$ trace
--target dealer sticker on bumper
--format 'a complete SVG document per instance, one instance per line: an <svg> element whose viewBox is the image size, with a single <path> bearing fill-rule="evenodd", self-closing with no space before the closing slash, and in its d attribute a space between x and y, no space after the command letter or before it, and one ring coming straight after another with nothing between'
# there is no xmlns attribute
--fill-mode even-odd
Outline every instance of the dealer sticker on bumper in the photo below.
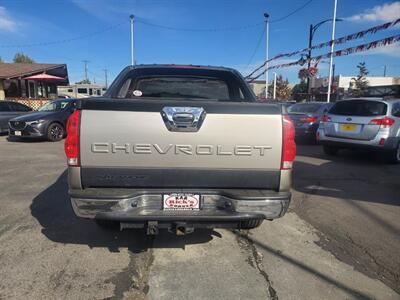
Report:
<svg viewBox="0 0 400 300"><path fill-rule="evenodd" d="M171 194L167 194L163 195L163 209L166 210L199 210L200 208L200 195L196 194L188 194L175 193Z"/></svg>
<svg viewBox="0 0 400 300"><path fill-rule="evenodd" d="M14 134L16 136L21 136L22 135L21 131L15 131Z"/></svg>

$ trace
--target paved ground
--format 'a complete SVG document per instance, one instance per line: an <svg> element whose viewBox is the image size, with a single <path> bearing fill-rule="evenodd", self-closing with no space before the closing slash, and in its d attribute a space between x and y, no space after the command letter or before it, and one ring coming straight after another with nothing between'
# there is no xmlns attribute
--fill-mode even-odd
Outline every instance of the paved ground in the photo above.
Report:
<svg viewBox="0 0 400 300"><path fill-rule="evenodd" d="M300 153L296 164L295 197L290 211L283 219L265 223L254 231L242 232L223 230L203 230L180 238L164 232L155 238L149 238L139 231L112 232L100 229L90 221L78 219L72 213L67 197L66 176L62 143L8 143L5 137L0 137L0 299L154 299L275 299L400 299L399 267L400 233L399 219L400 215L400 167L386 165L365 155L354 155L347 153L333 160L324 157L319 146L300 146Z"/></svg>

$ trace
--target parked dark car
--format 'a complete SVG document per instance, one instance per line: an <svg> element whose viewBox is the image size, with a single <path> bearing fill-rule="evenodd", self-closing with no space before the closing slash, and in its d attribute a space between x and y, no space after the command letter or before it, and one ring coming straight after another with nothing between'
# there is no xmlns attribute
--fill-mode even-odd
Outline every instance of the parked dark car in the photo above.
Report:
<svg viewBox="0 0 400 300"><path fill-rule="evenodd" d="M32 108L29 107L23 104L11 101L1 101L0 99L0 134L7 133L8 131L8 124L9 120L16 117L21 115L26 114L32 111Z"/></svg>
<svg viewBox="0 0 400 300"><path fill-rule="evenodd" d="M288 112L290 117L293 121L295 126L296 134L296 138L310 141L315 143L316 139L316 134L319 124L321 116L325 113L332 107L333 103L317 102L309 102L305 103L298 103L293 105L288 108Z"/></svg>
<svg viewBox="0 0 400 300"><path fill-rule="evenodd" d="M66 136L66 124L69 117L74 111L76 103L76 99L60 99L48 103L41 107L38 111L14 118L9 121L9 137L28 138L43 138L52 141L58 141L62 139Z"/></svg>

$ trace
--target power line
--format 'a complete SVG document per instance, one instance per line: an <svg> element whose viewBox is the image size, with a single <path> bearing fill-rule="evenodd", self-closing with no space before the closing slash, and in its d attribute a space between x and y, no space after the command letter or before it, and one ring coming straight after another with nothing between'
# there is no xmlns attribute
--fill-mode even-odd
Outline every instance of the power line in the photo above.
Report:
<svg viewBox="0 0 400 300"><path fill-rule="evenodd" d="M170 26L149 22L143 19L139 18L136 22L149 26L163 29L168 30L180 31L197 32L212 32L231 31L235 31L246 30L254 28L261 26L265 22L258 22L253 24L249 24L240 26L216 27L217 28L192 28L176 27ZM120 21L120 23L109 26L101 30L92 32L87 34L77 36L70 38L64 39L45 42L24 44L0 44L0 48L19 48L36 47L53 45L66 43L74 41L92 37L115 29L125 23ZM270 21L272 23L280 22L298 12L310 4L314 0L309 0L301 6L295 10L288 14L278 19Z"/></svg>
<svg viewBox="0 0 400 300"><path fill-rule="evenodd" d="M0 48L25 48L30 47L45 46L59 44L66 43L78 40L92 37L115 29L123 24L123 22L117 24L115 24L98 31L93 32L78 36L70 38L58 40L53 41L36 43L24 44L13 44L5 45L0 44Z"/></svg>
<svg viewBox="0 0 400 300"><path fill-rule="evenodd" d="M215 28L188 28L168 26L149 22L143 19L139 18L136 22L146 25L160 28L168 30L182 31L209 32L227 31L246 30L252 28L257 27L263 24L265 22L260 22L252 24L245 25L239 26L234 26ZM282 21L286 19L300 11L309 5L313 0L308 0L302 5L293 11L286 15L282 17L275 20L271 20L270 23L274 23Z"/></svg>
<svg viewBox="0 0 400 300"><path fill-rule="evenodd" d="M249 59L245 69L247 72L247 70L255 56L260 46L263 39L264 34L266 29L266 27L264 27L260 35L255 48L250 58Z"/></svg>
<svg viewBox="0 0 400 300"><path fill-rule="evenodd" d="M214 28L191 28L177 27L162 25L163 24L152 23L140 18L136 18L135 16L135 22L140 23L148 26L155 27L168 30L180 31L201 32L210 32L231 31L246 30L257 27L263 24L263 22L261 22L239 26L218 27Z"/></svg>
<svg viewBox="0 0 400 300"><path fill-rule="evenodd" d="M308 0L310 1L305 2L303 5L286 15L282 17L275 20L271 20L270 23L274 23L282 21L286 19L300 11L310 4L313 0Z"/></svg>

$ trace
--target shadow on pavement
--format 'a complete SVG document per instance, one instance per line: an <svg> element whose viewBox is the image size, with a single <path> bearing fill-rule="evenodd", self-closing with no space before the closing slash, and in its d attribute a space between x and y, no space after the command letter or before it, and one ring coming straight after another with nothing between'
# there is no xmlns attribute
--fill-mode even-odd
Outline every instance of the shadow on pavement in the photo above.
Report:
<svg viewBox="0 0 400 300"><path fill-rule="evenodd" d="M299 158L295 161L293 179L294 177L294 189L307 194L317 194L323 196L387 204L396 206L400 205L399 190L400 192L400 165L385 164L382 153L376 153L364 151L357 151L341 150L337 156L329 156L324 154L321 146L299 146L297 154ZM367 193L362 189L361 184L367 187L375 186L375 192ZM324 161L314 160L314 159L321 159Z"/></svg>
<svg viewBox="0 0 400 300"><path fill-rule="evenodd" d="M354 207L359 211L393 234L398 234L398 229L391 224L387 222L374 212L374 207L369 207L371 210L359 204L358 201L373 203L377 203L395 206L400 206L399 196L400 184L395 177L388 176L388 178L383 178L378 176L372 178L367 174L346 169L346 165L333 162L328 162L317 165L300 161L296 161L295 166L293 189L304 194L347 200L346 204Z"/></svg>
<svg viewBox="0 0 400 300"><path fill-rule="evenodd" d="M152 238L146 235L144 230L133 230L115 231L102 229L96 225L94 221L76 217L73 212L68 195L67 176L67 171L64 171L58 180L34 198L30 207L32 216L37 219L42 227L42 233L49 239L54 242L69 244L82 244L87 245L92 248L97 247L103 247L107 248L112 252L119 252L119 248L126 248L135 253L146 251L148 248L153 247ZM220 235L212 230L198 230L193 233L186 236L176 236L166 231L160 231L161 242L156 244L158 248L183 248L189 244L207 243L215 236Z"/></svg>
<svg viewBox="0 0 400 300"><path fill-rule="evenodd" d="M350 295L356 299L371 299L371 297L359 291L354 289L339 281L325 274L324 274L308 265L292 257L288 256L277 250L256 240L256 239L252 238L247 235L245 238L252 244L263 249L265 251L277 258L283 260L283 261L292 265L317 277L321 280L334 286ZM238 235L238 231L234 231L236 235ZM239 234L242 238L244 236Z"/></svg>

